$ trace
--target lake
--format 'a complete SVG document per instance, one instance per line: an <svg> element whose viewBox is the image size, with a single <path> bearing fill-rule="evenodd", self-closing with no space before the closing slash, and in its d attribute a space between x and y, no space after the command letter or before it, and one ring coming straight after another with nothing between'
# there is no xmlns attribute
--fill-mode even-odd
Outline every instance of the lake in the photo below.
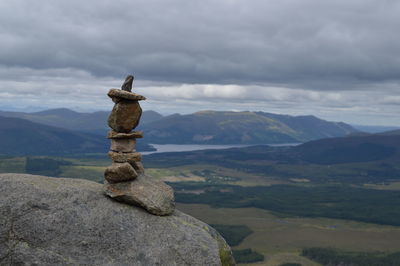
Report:
<svg viewBox="0 0 400 266"><path fill-rule="evenodd" d="M149 144L152 146L156 149L156 151L142 152L140 153L143 155L147 155L155 153L172 152L178 152L193 151L197 150L216 149L221 149L236 148L254 146L254 144L252 145L212 145L192 144ZM279 144L264 144L266 145L278 147L279 146L295 146L300 144L302 143L283 143ZM263 144L259 144L257 145L261 145Z"/></svg>

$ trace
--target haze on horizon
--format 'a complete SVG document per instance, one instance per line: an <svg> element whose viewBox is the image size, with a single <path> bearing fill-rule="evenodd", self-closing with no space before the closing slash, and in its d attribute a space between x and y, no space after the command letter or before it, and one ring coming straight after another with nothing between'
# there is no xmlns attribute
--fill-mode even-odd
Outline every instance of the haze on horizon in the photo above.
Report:
<svg viewBox="0 0 400 266"><path fill-rule="evenodd" d="M153 110L163 113L189 113L200 110L246 110L298 115L312 114L324 119L359 124L400 125L400 37L396 34L400 25L400 2L393 0L342 0L334 1L302 0L206 1L162 0L137 1L117 0L59 1L43 0L34 4L26 0L0 1L0 109L35 110L64 107L82 111L111 110L111 104L105 95L110 87L119 87L127 74L135 73L135 91L146 96L149 100L142 104L145 110Z"/></svg>

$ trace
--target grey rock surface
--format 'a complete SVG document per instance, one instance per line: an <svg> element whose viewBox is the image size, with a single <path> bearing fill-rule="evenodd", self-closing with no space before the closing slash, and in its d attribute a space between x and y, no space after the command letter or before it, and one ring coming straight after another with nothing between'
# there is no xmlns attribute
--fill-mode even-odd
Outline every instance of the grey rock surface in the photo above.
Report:
<svg viewBox="0 0 400 266"><path fill-rule="evenodd" d="M163 182L146 175L142 174L132 181L115 183L109 184L105 184L105 194L114 199L121 202L142 207L152 214L161 216L165 215L169 215L173 213L175 208L174 193L172 188Z"/></svg>
<svg viewBox="0 0 400 266"><path fill-rule="evenodd" d="M0 265L135 265L139 266L160 265L234 265L230 249L214 229L192 217L178 211L170 216L161 217L152 215L139 208L111 200L103 194L103 185L85 180L56 178L19 174L0 174Z"/></svg>

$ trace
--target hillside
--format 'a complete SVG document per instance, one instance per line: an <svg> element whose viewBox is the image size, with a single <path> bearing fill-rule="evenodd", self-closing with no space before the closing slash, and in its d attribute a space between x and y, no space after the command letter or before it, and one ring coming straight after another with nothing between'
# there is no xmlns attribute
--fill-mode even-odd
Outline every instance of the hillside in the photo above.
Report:
<svg viewBox="0 0 400 266"><path fill-rule="evenodd" d="M371 183L398 180L400 176L400 170L398 166L400 162L400 135L369 135L365 136L330 138L312 141L293 147L272 147L264 145L220 150L206 150L189 152L152 154L144 157L144 163L149 167L181 167L187 165L212 165L229 169L234 169L286 181L294 177L318 183L340 182L347 183Z"/></svg>
<svg viewBox="0 0 400 266"><path fill-rule="evenodd" d="M342 163L365 162L383 160L391 158L394 159L398 157L400 153L400 134L395 134L393 131L392 134L378 134L362 136L353 136L341 138L323 139L309 142L292 148L292 151L299 154L301 159L308 162L320 164L337 164Z"/></svg>
<svg viewBox="0 0 400 266"><path fill-rule="evenodd" d="M5 155L71 155L93 153L107 153L110 144L109 140L102 136L59 128L45 125L18 118L0 117L0 154ZM138 142L138 150L149 150L149 147Z"/></svg>
<svg viewBox="0 0 400 266"><path fill-rule="evenodd" d="M259 112L229 112L203 111L187 115L174 114L163 118L155 122L151 122L143 125L143 129L146 133L146 140L150 143L154 143L161 144L165 143L184 144L194 143L199 144L257 144L292 143L303 142L321 138L344 136L357 131L349 125L342 123L330 122L319 119L313 116L295 116L281 115Z"/></svg>
<svg viewBox="0 0 400 266"><path fill-rule="evenodd" d="M316 139L329 138L343 136L358 131L351 126L342 122L332 122L320 119L314 116L309 115L307 116L293 116L276 114L257 112L257 114L273 119L282 123L295 130L298 135L299 140L306 141Z"/></svg>
<svg viewBox="0 0 400 266"><path fill-rule="evenodd" d="M7 117L22 118L33 122L55 127L63 128L71 130L76 130L95 134L104 135L109 129L106 122L110 112L108 111L100 111L92 113L84 113L76 112L72 110L64 108L60 108L58 109L52 109L39 112L30 113L16 112L8 112L0 111L0 116ZM155 121L162 118L162 115L153 111L144 111L142 115L141 124L144 124Z"/></svg>
<svg viewBox="0 0 400 266"><path fill-rule="evenodd" d="M351 124L353 125L351 126L360 131L368 133L377 133L389 131L395 130L400 128L399 127L393 126L382 126L364 125L359 125Z"/></svg>

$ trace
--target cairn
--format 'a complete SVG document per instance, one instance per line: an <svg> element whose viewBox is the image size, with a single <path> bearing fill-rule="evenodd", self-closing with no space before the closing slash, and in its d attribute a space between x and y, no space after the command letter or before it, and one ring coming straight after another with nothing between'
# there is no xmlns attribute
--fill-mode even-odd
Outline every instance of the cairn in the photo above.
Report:
<svg viewBox="0 0 400 266"><path fill-rule="evenodd" d="M111 166L107 167L104 174L105 178L105 194L110 197L118 201L144 208L149 212L156 215L168 215L173 213L174 209L174 196L172 188L167 185L163 182L145 174L144 168L141 162L141 154L135 151L136 139L143 137L143 133L138 131L132 131L138 126L142 112L139 101L147 99L145 97L131 92L134 77L130 75L124 81L121 89L112 89L107 93L115 104L111 113L108 119L108 125L112 129L108 134L107 138L111 140L111 147L108 155L113 162Z"/></svg>

